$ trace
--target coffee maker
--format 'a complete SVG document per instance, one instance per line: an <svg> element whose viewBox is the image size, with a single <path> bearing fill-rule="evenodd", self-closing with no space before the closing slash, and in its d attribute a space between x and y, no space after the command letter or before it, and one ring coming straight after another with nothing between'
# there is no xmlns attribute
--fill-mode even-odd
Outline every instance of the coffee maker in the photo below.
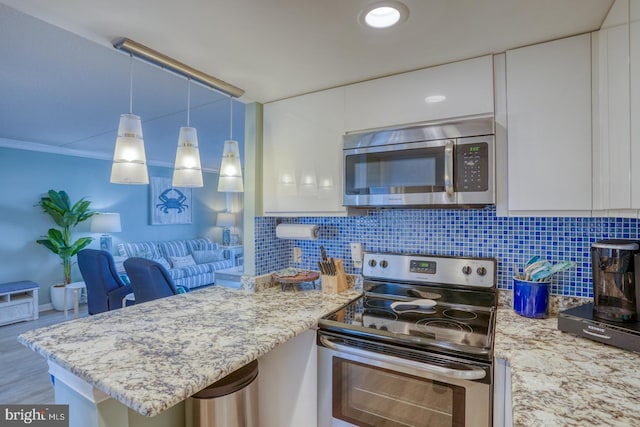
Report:
<svg viewBox="0 0 640 427"><path fill-rule="evenodd" d="M640 241L628 240L601 240L594 243L591 248L591 254L593 278L593 301L558 313L558 329L585 338L640 353Z"/></svg>
<svg viewBox="0 0 640 427"><path fill-rule="evenodd" d="M607 321L620 322L634 322L638 320L639 305L640 301L638 297L636 286L636 271L640 272L640 264L636 267L636 263L640 263L640 259L637 257L640 246L638 242L630 240L602 240L594 243L591 248L594 303L593 311L594 317Z"/></svg>

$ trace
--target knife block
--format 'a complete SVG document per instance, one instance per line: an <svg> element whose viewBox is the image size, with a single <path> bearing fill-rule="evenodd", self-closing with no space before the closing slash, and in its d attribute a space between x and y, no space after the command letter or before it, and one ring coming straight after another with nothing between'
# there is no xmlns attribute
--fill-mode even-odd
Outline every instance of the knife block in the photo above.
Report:
<svg viewBox="0 0 640 427"><path fill-rule="evenodd" d="M336 267L336 275L321 275L321 282L322 292L329 294L334 294L342 292L347 289L347 278L344 269L343 264L341 259L333 259Z"/></svg>

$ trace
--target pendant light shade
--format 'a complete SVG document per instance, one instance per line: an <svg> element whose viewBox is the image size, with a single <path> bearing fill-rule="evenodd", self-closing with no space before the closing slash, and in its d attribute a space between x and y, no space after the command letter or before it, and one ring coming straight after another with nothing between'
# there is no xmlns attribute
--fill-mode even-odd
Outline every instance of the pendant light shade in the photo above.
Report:
<svg viewBox="0 0 640 427"><path fill-rule="evenodd" d="M203 180L201 170L201 163L199 154L197 132L195 128L191 127L181 127L179 135L172 185L178 187L203 187Z"/></svg>
<svg viewBox="0 0 640 427"><path fill-rule="evenodd" d="M225 141L219 174L218 192L243 192L243 182L242 171L239 152L239 143L233 139L232 131L233 111L233 100L230 96L230 139Z"/></svg>
<svg viewBox="0 0 640 427"><path fill-rule="evenodd" d="M130 85L129 114L122 114L120 118L111 171L110 182L120 184L149 184L141 121L140 117L132 113L133 86L132 67L132 56L130 59Z"/></svg>
<svg viewBox="0 0 640 427"><path fill-rule="evenodd" d="M233 140L228 140L224 142L223 154L220 169L220 173L218 187L218 192L243 192L243 184L241 164L239 154L239 146L237 141Z"/></svg>
<svg viewBox="0 0 640 427"><path fill-rule="evenodd" d="M173 176L172 185L176 187L203 187L203 182L198 144L197 132L195 128L189 126L190 116L190 79L188 83L187 110L187 126L180 129Z"/></svg>
<svg viewBox="0 0 640 427"><path fill-rule="evenodd" d="M140 116L131 114L121 114L113 159L110 182L121 184L149 184Z"/></svg>

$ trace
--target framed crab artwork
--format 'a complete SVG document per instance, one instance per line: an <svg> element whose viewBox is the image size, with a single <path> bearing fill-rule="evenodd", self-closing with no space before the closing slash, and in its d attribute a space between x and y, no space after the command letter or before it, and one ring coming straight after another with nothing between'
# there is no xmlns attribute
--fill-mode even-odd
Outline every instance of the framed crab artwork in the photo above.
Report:
<svg viewBox="0 0 640 427"><path fill-rule="evenodd" d="M191 188L172 187L170 178L151 177L150 182L150 213L151 225L192 224L192 192Z"/></svg>

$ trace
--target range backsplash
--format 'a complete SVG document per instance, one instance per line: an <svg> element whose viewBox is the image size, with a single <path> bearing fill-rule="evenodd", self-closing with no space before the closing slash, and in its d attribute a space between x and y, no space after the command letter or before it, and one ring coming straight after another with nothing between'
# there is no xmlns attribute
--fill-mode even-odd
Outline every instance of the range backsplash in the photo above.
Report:
<svg viewBox="0 0 640 427"><path fill-rule="evenodd" d="M521 217L497 217L494 208L462 210L403 210L385 209L368 211L365 216L287 218L257 217L255 223L256 275L264 274L287 267L295 267L317 270L317 262L320 258L319 246L323 245L330 257L343 258L348 273L356 273L351 260L349 242L360 242L367 252L393 252L464 256L495 257L498 262L498 288L512 289L513 264L521 267L534 254L554 262L568 260L577 263L573 269L554 275L551 292L558 295L585 297L592 297L590 246L594 241L609 238L639 239L639 220L624 218ZM321 237L314 241L276 239L275 228L278 221L289 223L319 224ZM293 264L293 247L302 247L303 259L301 263Z"/></svg>

